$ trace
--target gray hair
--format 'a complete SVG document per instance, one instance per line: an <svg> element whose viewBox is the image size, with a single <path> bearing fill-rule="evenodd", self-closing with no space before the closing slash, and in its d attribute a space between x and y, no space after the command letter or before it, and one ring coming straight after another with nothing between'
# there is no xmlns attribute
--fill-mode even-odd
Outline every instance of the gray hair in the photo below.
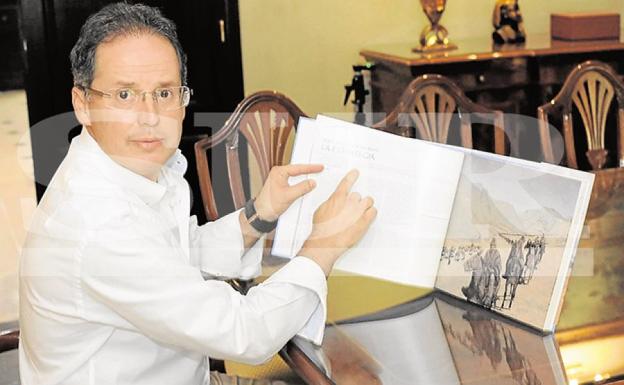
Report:
<svg viewBox="0 0 624 385"><path fill-rule="evenodd" d="M138 35L144 33L157 34L165 38L171 43L175 50L178 58L182 85L186 85L187 77L186 57L177 36L176 27L172 21L163 16L161 12L156 8L140 4L115 3L106 6L89 17L81 29L79 37L70 54L71 69L75 86L90 87L93 80L95 65L95 55L97 47L102 43L110 41L119 36Z"/></svg>

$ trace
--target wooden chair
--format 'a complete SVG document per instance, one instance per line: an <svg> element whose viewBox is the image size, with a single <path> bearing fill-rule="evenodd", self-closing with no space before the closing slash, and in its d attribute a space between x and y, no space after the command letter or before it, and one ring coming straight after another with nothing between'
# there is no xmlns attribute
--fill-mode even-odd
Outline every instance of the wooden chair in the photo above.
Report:
<svg viewBox="0 0 624 385"><path fill-rule="evenodd" d="M4 331L0 329L0 353L18 348L19 340L19 329L10 329Z"/></svg>
<svg viewBox="0 0 624 385"><path fill-rule="evenodd" d="M544 160L551 163L556 163L549 127L549 117L556 113L561 113L565 159L565 163L568 167L578 169L580 161L584 163L585 159L578 159L576 152L582 146L588 148L585 154L592 169L597 170L603 168L608 162L609 152L605 146L605 135L607 128L607 119L614 97L617 101L617 129L615 133L617 143L616 147L617 165L620 167L624 166L624 85L613 69L608 65L598 61L586 61L573 69L566 79L560 92L548 103L538 108L539 132ZM584 129L585 137L583 141L575 137L572 113L576 110L580 116Z"/></svg>
<svg viewBox="0 0 624 385"><path fill-rule="evenodd" d="M19 384L19 373L18 352L15 350L18 348L19 340L19 330L17 327L17 323L11 323L9 324L0 324L0 384L13 385Z"/></svg>
<svg viewBox="0 0 624 385"><path fill-rule="evenodd" d="M227 171L231 194L235 209L242 208L247 200L243 186L239 153L240 135L244 137L256 162L262 183L267 178L270 170L274 166L288 163L290 154L286 154L287 143L297 124L299 117L307 117L291 99L280 93L273 91L259 91L243 99L221 129L211 136L197 141L194 147L201 194L205 213L208 220L213 221L220 217L215 197L206 151L224 143L226 150ZM245 293L254 285L253 281L235 280L228 280L228 283L241 293ZM234 366L234 373L247 370L255 373L261 369L245 367L243 369L230 362L229 367ZM225 373L225 363L211 360L211 366ZM272 236L270 234L265 245L264 262L268 259Z"/></svg>
<svg viewBox="0 0 624 385"><path fill-rule="evenodd" d="M460 122L460 143L462 147L473 148L473 123L492 122L494 129L493 151L498 154L506 154L504 126L504 117L501 111L491 110L473 102L465 96L464 92L451 80L441 75L433 74L427 74L414 79L407 87L400 98L398 104L385 119L377 123L372 127L394 133L402 136L411 137L442 143L448 143L452 118L456 112Z"/></svg>
<svg viewBox="0 0 624 385"><path fill-rule="evenodd" d="M199 140L195 145L195 151L201 194L206 215L209 220L220 218L216 203L206 154L206 150L225 142L227 166L230 187L235 209L242 208L247 200L243 186L239 154L239 135L242 134L249 146L251 153L257 162L261 180L265 181L272 166L286 164L289 160L286 153L286 145L290 136L294 131L299 118L306 115L298 108L294 102L284 95L274 91L260 91L249 96L240 103L222 128L212 136Z"/></svg>

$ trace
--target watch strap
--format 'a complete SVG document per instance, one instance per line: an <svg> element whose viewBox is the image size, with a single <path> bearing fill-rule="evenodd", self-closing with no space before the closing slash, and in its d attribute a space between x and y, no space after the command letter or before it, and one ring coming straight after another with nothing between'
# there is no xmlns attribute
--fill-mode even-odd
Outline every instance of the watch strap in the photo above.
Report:
<svg viewBox="0 0 624 385"><path fill-rule="evenodd" d="M277 221L270 222L262 220L257 214L255 207L255 198L249 200L245 205L244 212L248 222L256 231L263 233L267 233L273 231L277 225Z"/></svg>

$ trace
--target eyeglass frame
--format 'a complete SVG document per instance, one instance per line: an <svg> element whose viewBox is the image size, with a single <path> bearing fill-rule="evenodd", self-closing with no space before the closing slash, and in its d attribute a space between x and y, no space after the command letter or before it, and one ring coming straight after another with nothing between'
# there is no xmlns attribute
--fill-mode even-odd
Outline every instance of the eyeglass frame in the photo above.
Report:
<svg viewBox="0 0 624 385"><path fill-rule="evenodd" d="M143 98L141 97L146 94L151 94L152 98L155 102L155 106L159 106L158 97L156 93L159 90L171 88L177 88L182 90L181 95L188 91L188 100L184 103L176 107L171 109L167 109L167 111L174 111L188 106L190 102L190 99L193 94L193 89L185 85L181 86L165 87L158 87L151 91L141 91L128 87L122 87L114 89L108 90L115 92L119 90L127 89L133 91L137 96L142 98L137 98L133 103L128 109L134 108L139 100ZM94 93L99 96L108 98L113 99L114 95L113 93L107 92L89 87L87 87L80 85L75 86L81 89L87 94L90 92Z"/></svg>

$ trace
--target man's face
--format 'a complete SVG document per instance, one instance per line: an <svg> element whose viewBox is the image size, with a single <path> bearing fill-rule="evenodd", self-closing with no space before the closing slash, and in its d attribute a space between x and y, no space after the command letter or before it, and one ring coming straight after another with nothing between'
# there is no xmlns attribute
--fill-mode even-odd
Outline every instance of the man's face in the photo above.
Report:
<svg viewBox="0 0 624 385"><path fill-rule="evenodd" d="M128 109L112 107L111 99L89 91L86 103L89 124L87 128L103 150L112 158L125 167L152 180L157 178L161 167L173 154L179 145L185 109L166 110L158 105L149 92L139 97L134 107ZM152 91L157 88L181 85L179 62L174 48L169 41L158 35L144 33L139 35L121 36L99 45L96 51L94 77L90 88L110 93L117 89L127 88L139 91Z"/></svg>

